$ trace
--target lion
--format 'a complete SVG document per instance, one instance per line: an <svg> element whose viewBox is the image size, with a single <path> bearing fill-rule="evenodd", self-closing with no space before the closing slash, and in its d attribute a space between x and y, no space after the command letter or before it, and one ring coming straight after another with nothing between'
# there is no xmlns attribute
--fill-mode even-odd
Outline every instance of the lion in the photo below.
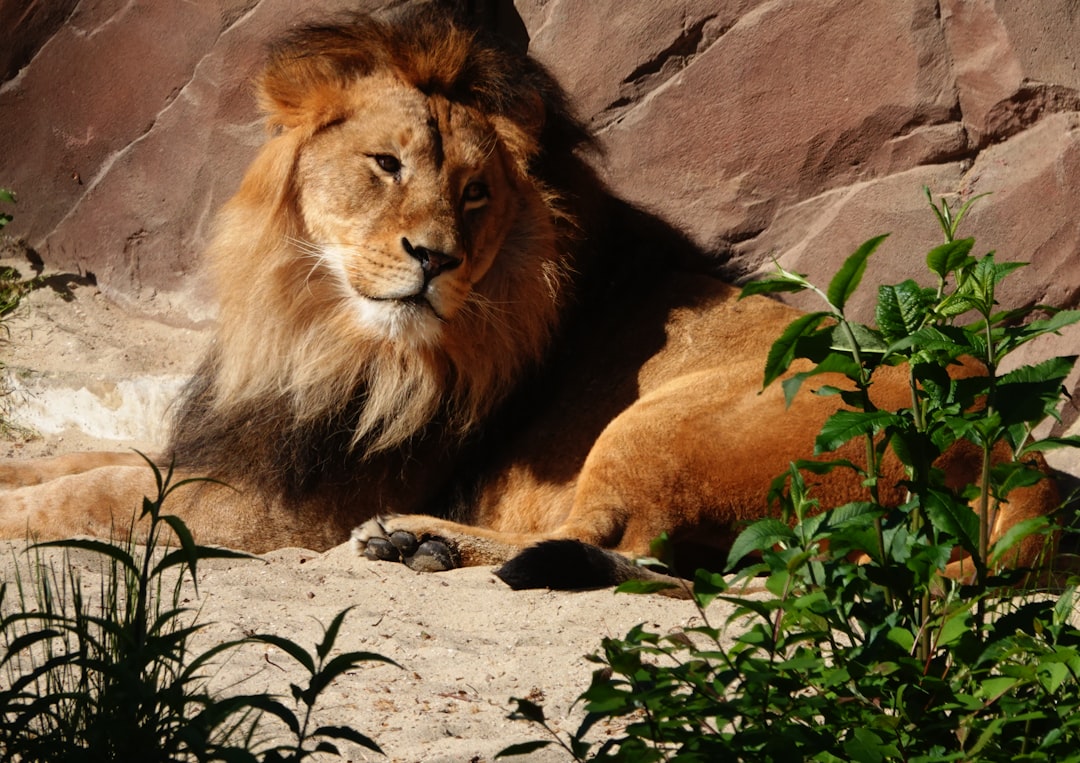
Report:
<svg viewBox="0 0 1080 763"><path fill-rule="evenodd" d="M801 395L787 409L779 388L760 389L766 352L797 311L763 296L740 300L738 290L715 275L717 265L667 225L610 195L589 168L592 143L556 82L539 63L426 6L389 20L365 15L294 31L272 47L257 90L270 132L233 198L223 207L205 257L220 307L214 342L179 401L161 464L174 466L177 478L210 477L173 493L168 504L200 541L259 553L287 545L323 550L351 539L363 556L429 570L527 560L502 569L513 586L603 586L633 568L611 561L646 555L654 538L667 532L686 564L718 562L743 522L766 515L766 487L794 460L811 452L814 434L836 407L838 398ZM134 453L83 453L0 467L0 534L10 538L116 534L155 483L152 472ZM997 538L1022 519L1047 513L1058 505L1053 482L1045 481L1011 495L992 528ZM819 479L814 491L824 505L844 503L862 494L857 480L838 474ZM894 369L873 385L879 407L901 407L909 396L904 369ZM975 479L979 459L957 447L941 463L958 485ZM900 500L900 466L894 465L891 500ZM546 540L550 555L518 556ZM1017 563L1033 560L1027 545Z"/></svg>

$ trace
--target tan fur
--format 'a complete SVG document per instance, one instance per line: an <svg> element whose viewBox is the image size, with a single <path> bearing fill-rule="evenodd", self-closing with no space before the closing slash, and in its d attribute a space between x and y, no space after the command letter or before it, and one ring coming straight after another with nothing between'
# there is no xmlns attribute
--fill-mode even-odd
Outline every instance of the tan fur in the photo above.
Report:
<svg viewBox="0 0 1080 763"><path fill-rule="evenodd" d="M766 351L795 312L768 299L737 300L734 289L706 275L679 271L676 261L693 250L666 226L605 195L575 151L584 141L556 86L534 61L475 41L471 33L424 8L396 26L361 17L339 26L303 30L274 49L259 89L272 134L223 212L206 259L221 301L217 340L184 397L164 463L175 458L179 476L208 475L224 483L186 486L166 506L185 518L200 541L262 551L285 544L322 548L344 541L357 524L360 545L398 529L447 541L462 564L498 563L538 540L568 537L634 556L648 553L650 540L663 532L718 559L743 521L764 515L767 484L793 460L805 456L836 400L804 394L786 411L778 387L759 391ZM55 537L122 528L154 481L134 455L90 454L0 467L0 535ZM1022 518L1046 513L1057 504L1051 482L1013 495L994 529L996 536ZM860 495L855 481L829 477L816 488L824 505ZM904 405L907 386L900 371L874 386L882 405ZM971 477L974 460L958 450L943 462L958 481Z"/></svg>

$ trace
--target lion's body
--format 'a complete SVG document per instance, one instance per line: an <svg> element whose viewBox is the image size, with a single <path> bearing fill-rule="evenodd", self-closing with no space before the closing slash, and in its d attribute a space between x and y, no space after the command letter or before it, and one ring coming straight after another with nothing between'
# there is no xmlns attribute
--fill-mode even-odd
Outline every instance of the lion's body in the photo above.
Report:
<svg viewBox="0 0 1080 763"><path fill-rule="evenodd" d="M828 399L804 394L786 411L779 388L759 392L767 348L796 313L763 297L740 301L730 285L674 265L691 248L663 225L604 195L575 151L583 137L551 79L531 60L486 46L443 19L418 16L400 27L369 21L303 31L275 50L260 90L274 132L221 217L207 257L221 303L218 336L181 403L168 455L183 476L210 476L221 482L186 486L169 500L200 540L258 551L288 544L322 548L347 540L351 528L375 517L356 536L361 545L397 530L445 539L460 564L498 563L538 540L567 537L634 556L662 532L712 550L729 544L741 521L764 514L766 486L793 460L811 452L813 435L834 407ZM88 454L0 467L0 533L6 536L108 533L153 489L152 474L132 455ZM1048 482L1009 504L997 530L1054 506L1053 487ZM884 404L903 405L907 388L900 372L874 386ZM857 483L833 477L817 488L824 504L856 495ZM973 473L958 456L949 466L959 479Z"/></svg>

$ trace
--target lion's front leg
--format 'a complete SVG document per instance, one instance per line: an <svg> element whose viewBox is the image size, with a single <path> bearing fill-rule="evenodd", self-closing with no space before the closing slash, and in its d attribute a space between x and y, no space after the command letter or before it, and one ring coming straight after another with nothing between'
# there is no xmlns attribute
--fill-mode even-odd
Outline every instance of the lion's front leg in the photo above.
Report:
<svg viewBox="0 0 1080 763"><path fill-rule="evenodd" d="M504 563L534 541L531 536L517 536L465 525L425 515L383 515L369 520L352 531L351 541L356 552L372 560L401 562L413 569L427 572L442 571L459 567L495 565Z"/></svg>

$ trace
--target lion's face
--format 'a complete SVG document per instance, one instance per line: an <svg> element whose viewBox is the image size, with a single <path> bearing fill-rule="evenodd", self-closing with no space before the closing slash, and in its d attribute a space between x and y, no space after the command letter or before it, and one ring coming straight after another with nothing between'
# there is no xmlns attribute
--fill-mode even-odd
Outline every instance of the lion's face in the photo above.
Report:
<svg viewBox="0 0 1080 763"><path fill-rule="evenodd" d="M428 96L387 73L362 78L353 86L347 115L317 130L301 149L296 166L297 203L304 229L305 247L341 286L354 310L355 317L368 331L391 338L433 343L440 337L443 324L454 319L466 305L476 284L486 275L503 243L513 214L509 208L516 192L512 186L510 169L492 125L482 115L439 96Z"/></svg>
<svg viewBox="0 0 1080 763"><path fill-rule="evenodd" d="M364 16L342 26L301 28L272 51L257 92L271 132L221 216L207 256L218 291L220 318L202 409L212 429L258 418L247 413L229 418L230 411L262 410L297 429L283 436L297 442L321 430L315 425L348 415L354 444L371 453L399 446L436 419L447 434L472 433L515 387L524 373L542 362L567 306L577 256L575 220L563 210L573 138L583 133L566 111L556 85L530 58L485 45L424 5L417 5L406 23L392 25Z"/></svg>

